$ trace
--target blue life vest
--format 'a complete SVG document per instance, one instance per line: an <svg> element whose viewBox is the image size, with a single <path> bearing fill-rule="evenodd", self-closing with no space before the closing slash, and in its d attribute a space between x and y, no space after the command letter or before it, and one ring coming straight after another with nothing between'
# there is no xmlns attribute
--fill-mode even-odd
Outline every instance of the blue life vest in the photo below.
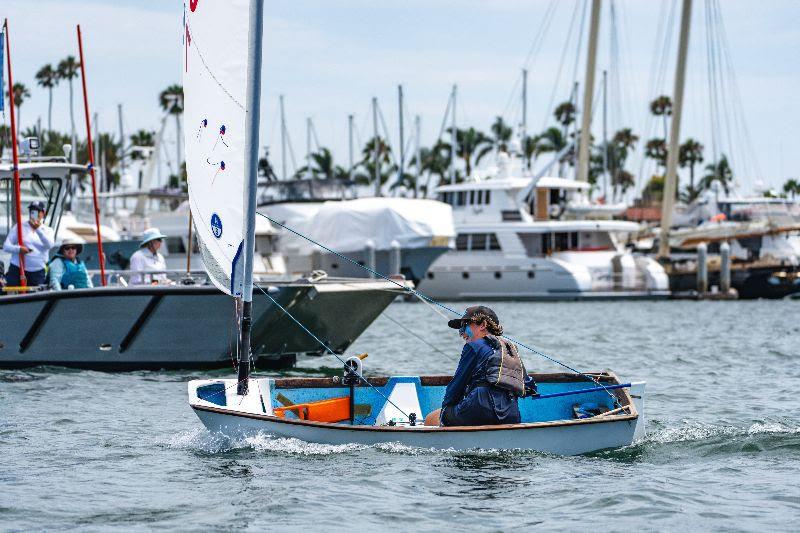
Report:
<svg viewBox="0 0 800 533"><path fill-rule="evenodd" d="M55 255L54 260L59 258L64 266L64 273L62 276L60 281L62 288L67 289L71 284L75 289L84 288L88 288L89 275L84 263L81 261L73 262L59 255Z"/></svg>

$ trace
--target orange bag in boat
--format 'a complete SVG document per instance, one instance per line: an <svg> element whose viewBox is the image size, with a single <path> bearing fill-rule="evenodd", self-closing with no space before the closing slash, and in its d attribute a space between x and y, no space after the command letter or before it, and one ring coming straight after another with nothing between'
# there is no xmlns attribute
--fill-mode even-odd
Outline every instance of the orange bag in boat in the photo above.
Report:
<svg viewBox="0 0 800 533"><path fill-rule="evenodd" d="M349 419L350 415L350 408L349 397L336 398L275 408L273 411L276 417L285 418L286 411L293 412L300 420L305 420L321 422L340 422Z"/></svg>

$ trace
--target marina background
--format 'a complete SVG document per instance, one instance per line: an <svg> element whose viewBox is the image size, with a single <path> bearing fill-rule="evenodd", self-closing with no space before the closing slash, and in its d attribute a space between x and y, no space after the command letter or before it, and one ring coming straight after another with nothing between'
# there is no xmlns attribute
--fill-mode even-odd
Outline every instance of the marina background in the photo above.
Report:
<svg viewBox="0 0 800 533"><path fill-rule="evenodd" d="M404 84L410 114L421 114L424 146L435 142L452 83L459 84L459 127L470 126L486 131L497 114L516 126L519 77L547 11L549 2L477 2L471 1L415 2L371 8L370 2L355 0L344 3L270 1L266 15L264 66L270 77L264 86L261 144L279 147L278 95L285 93L290 133L298 152L302 152L307 117L312 117L322 145L330 147L338 163L347 164L347 114L354 113L364 141L368 138L370 97L377 96L383 106L393 145L396 141L396 84ZM157 97L164 88L179 81L182 2L73 0L65 2L36 0L36 17L31 17L31 2L6 0L2 13L15 21L15 77L33 92L22 108L22 130L47 113L47 92L35 85L34 75L41 66L73 53L75 24L81 22L86 29L86 45L90 51L90 90L102 131L117 132L117 104L124 103L126 132L157 129L160 113ZM790 21L800 19L800 3L778 0L763 4L737 0L721 4L752 146L736 146L753 161L734 169L746 195L757 185L779 189L800 168L800 156L790 142L800 118L800 109L792 103L800 82L796 59L800 54L800 32ZM657 84L657 66L664 43L655 39L672 2L616 1L622 106L618 124L610 123L610 131L626 125L643 137L630 166L638 173L650 118L648 103L659 94L671 94L677 27L667 50L667 75ZM529 64L529 127L532 133L542 130L557 103L569 98L578 32L567 35L575 3L560 2L547 32ZM703 2L695 2L682 138L692 137L710 146ZM65 132L69 126L66 88L62 85L55 90L54 128ZM598 54L598 71L608 67L610 23L605 5ZM568 49L559 86L554 81L565 45ZM175 132L169 125L166 142L174 146ZM578 77L583 75L584 52L577 64ZM640 177L640 187L651 174Z"/></svg>
<svg viewBox="0 0 800 533"><path fill-rule="evenodd" d="M7 529L87 530L153 528L198 529L296 529L308 524L311 511L315 528L329 530L377 529L438 530L460 526L481 530L515 529L536 524L547 529L675 529L791 531L800 510L800 418L797 413L798 351L797 301L759 301L725 302L629 302L499 303L494 306L510 334L588 370L606 366L623 370L622 378L647 379L648 436L629 448L574 458L515 452L437 452L393 446L328 446L266 437L230 442L207 433L185 403L187 379L229 376L231 371L105 373L47 368L0 372L0 446L4 450L2 522ZM385 314L409 327L448 356L409 336L384 315L353 345L353 353L367 351L366 374L451 373L461 346L454 332L423 304L395 303ZM331 358L302 360L288 375L341 374ZM558 369L529 352L524 358L533 372Z"/></svg>

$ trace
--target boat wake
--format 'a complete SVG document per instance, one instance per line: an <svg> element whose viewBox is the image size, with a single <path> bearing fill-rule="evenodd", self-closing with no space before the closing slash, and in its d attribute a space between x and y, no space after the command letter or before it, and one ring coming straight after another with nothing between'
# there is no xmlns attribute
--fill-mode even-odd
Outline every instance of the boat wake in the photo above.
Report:
<svg viewBox="0 0 800 533"><path fill-rule="evenodd" d="M669 461L683 455L703 457L747 453L788 453L794 456L800 453L800 423L793 421L759 421L747 426L712 424L693 421L683 421L677 425L666 425L654 420L650 429L645 437L622 449L598 452L595 456L628 461L644 460L660 462L660 460Z"/></svg>
<svg viewBox="0 0 800 533"><path fill-rule="evenodd" d="M240 450L252 450L258 452L274 453L301 456L321 456L348 453L368 448L364 445L352 444L333 445L306 442L295 438L276 437L262 432L252 436L232 439L220 433L213 433L201 428L193 430L181 432L167 439L163 444L170 448L187 450L214 455Z"/></svg>

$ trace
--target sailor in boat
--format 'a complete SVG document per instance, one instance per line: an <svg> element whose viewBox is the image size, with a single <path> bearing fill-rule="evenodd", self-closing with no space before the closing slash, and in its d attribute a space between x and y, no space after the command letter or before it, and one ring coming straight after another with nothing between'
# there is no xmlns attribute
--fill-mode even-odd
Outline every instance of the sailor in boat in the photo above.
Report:
<svg viewBox="0 0 800 533"><path fill-rule="evenodd" d="M130 284L135 285L165 283L168 281L167 276L164 272L167 268L164 256L158 252L166 235L162 234L157 228L149 228L144 231L139 249L131 256L130 263L130 270L136 272L162 272L159 274L135 274L131 276Z"/></svg>
<svg viewBox="0 0 800 533"><path fill-rule="evenodd" d="M520 423L521 418L517 400L524 395L527 374L515 346L501 337L503 329L495 312L486 306L475 306L467 309L462 318L450 320L448 326L458 331L466 341L455 373L445 392L441 409L432 412L426 417L425 425L458 426L508 424Z"/></svg>
<svg viewBox="0 0 800 533"><path fill-rule="evenodd" d="M6 277L8 286L20 286L19 254L24 255L25 275L28 287L46 284L46 272L45 268L48 258L49 251L54 245L54 231L44 223L46 211L44 201L34 201L29 204L29 219L23 223L22 232L22 243L18 243L17 224L13 225L4 241L3 250L7 253L12 254L9 269Z"/></svg>
<svg viewBox="0 0 800 533"><path fill-rule="evenodd" d="M83 244L71 238L65 238L58 251L50 262L48 275L49 279L49 288L52 290L58 290L88 288L93 288L93 283L84 263L78 256L83 250Z"/></svg>

